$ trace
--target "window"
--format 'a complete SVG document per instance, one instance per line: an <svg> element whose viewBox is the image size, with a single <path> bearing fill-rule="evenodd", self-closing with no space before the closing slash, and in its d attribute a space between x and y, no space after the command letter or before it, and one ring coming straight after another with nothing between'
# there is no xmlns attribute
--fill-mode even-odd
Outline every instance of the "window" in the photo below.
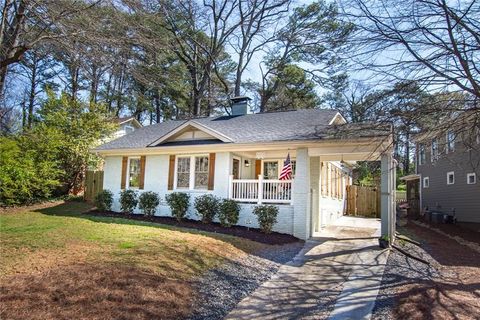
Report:
<svg viewBox="0 0 480 320"><path fill-rule="evenodd" d="M177 160L177 183L176 187L179 188L189 188L190 184L190 157L178 157Z"/></svg>
<svg viewBox="0 0 480 320"><path fill-rule="evenodd" d="M423 188L429 188L429 177L424 177L423 180Z"/></svg>
<svg viewBox="0 0 480 320"><path fill-rule="evenodd" d="M264 161L264 170L263 175L264 179L272 179L274 180L279 178L278 165L278 161Z"/></svg>
<svg viewBox="0 0 480 320"><path fill-rule="evenodd" d="M455 150L455 136L454 132L450 131L449 131L446 136L446 151L447 153L452 152Z"/></svg>
<svg viewBox="0 0 480 320"><path fill-rule="evenodd" d="M296 160L291 160L292 174L292 180L295 176L296 170Z"/></svg>
<svg viewBox="0 0 480 320"><path fill-rule="evenodd" d="M419 165L425 164L426 161L425 146L424 144L420 144L419 146L419 150L418 154L419 160L418 159Z"/></svg>
<svg viewBox="0 0 480 320"><path fill-rule="evenodd" d="M197 189L202 190L208 188L209 168L209 160L208 156L181 156L177 157L176 176L176 189Z"/></svg>
<svg viewBox="0 0 480 320"><path fill-rule="evenodd" d="M129 162L128 169L129 167L128 174L129 172L128 179L128 188L139 188L140 184L140 158L129 158Z"/></svg>
<svg viewBox="0 0 480 320"><path fill-rule="evenodd" d="M476 184L476 174L474 173L468 173L467 176L467 184Z"/></svg>
<svg viewBox="0 0 480 320"><path fill-rule="evenodd" d="M437 138L433 138L431 144L431 162L433 162L438 159L438 142Z"/></svg>
<svg viewBox="0 0 480 320"><path fill-rule="evenodd" d="M209 166L208 161L209 160L207 156L203 156L199 157L195 157L195 162L194 183L194 188L197 189L207 189L208 187Z"/></svg>
<svg viewBox="0 0 480 320"><path fill-rule="evenodd" d="M455 179L454 172L448 172L447 175L447 185L451 185L455 183Z"/></svg>

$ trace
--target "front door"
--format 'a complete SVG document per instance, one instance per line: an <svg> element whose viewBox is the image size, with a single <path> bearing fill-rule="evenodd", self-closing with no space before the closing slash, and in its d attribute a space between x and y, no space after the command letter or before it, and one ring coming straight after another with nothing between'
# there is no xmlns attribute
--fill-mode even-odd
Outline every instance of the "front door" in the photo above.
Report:
<svg viewBox="0 0 480 320"><path fill-rule="evenodd" d="M239 179L240 177L240 160L238 159L233 159L233 165L232 174L234 179Z"/></svg>

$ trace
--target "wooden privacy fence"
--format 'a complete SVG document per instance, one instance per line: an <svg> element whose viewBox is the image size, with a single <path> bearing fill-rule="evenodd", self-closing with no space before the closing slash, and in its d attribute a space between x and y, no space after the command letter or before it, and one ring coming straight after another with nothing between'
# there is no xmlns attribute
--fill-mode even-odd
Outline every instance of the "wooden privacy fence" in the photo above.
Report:
<svg viewBox="0 0 480 320"><path fill-rule="evenodd" d="M103 190L103 182L104 172L102 171L98 171L88 170L86 173L85 179L85 183L84 200L86 201L90 201L90 202L94 200L96 195Z"/></svg>
<svg viewBox="0 0 480 320"><path fill-rule="evenodd" d="M356 216L375 217L380 218L380 188L374 187L366 187L351 185L346 187L347 193L347 206L346 213L347 215Z"/></svg>

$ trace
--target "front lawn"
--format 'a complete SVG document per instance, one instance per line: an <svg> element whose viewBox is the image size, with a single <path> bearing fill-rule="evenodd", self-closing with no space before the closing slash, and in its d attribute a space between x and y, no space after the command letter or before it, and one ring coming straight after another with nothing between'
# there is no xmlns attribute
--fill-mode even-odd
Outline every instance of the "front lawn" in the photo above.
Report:
<svg viewBox="0 0 480 320"><path fill-rule="evenodd" d="M264 245L236 237L198 232L139 221L118 218L89 216L80 214L90 209L86 203L72 202L35 210L20 210L15 213L0 213L0 319L62 318L183 318L190 314L195 293L192 283L197 276L230 260L239 259L251 252L262 249Z"/></svg>

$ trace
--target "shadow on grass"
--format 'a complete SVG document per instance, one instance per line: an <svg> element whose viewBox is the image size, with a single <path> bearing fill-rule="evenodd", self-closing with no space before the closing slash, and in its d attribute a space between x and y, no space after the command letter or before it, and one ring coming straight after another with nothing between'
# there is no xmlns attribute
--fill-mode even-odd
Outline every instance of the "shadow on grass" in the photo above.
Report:
<svg viewBox="0 0 480 320"><path fill-rule="evenodd" d="M298 253L303 246L304 242L300 240L285 244L278 244L272 245L235 235L206 231L188 227L163 224L160 222L154 222L138 220L122 216L122 214L118 214L118 217L112 216L101 216L89 211L94 207L84 202L66 202L55 206L34 210L32 211L47 215L54 216L74 217L88 220L97 223L142 226L157 228L171 231L175 231L204 236L228 243L240 250L278 263L286 263ZM278 257L273 252L279 252ZM266 237L272 235L261 235ZM256 231L257 235L260 232Z"/></svg>

